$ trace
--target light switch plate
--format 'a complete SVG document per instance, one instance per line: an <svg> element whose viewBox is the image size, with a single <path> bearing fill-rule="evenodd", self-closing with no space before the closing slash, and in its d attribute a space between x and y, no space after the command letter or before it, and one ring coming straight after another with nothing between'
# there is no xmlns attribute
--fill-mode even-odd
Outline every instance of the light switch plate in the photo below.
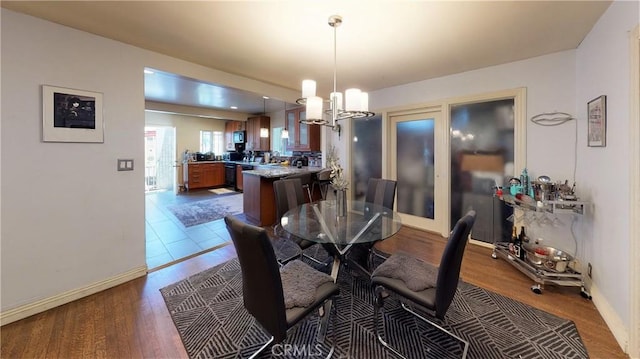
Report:
<svg viewBox="0 0 640 359"><path fill-rule="evenodd" d="M120 171L132 171L134 168L134 160L132 159L118 159L117 162L117 170Z"/></svg>

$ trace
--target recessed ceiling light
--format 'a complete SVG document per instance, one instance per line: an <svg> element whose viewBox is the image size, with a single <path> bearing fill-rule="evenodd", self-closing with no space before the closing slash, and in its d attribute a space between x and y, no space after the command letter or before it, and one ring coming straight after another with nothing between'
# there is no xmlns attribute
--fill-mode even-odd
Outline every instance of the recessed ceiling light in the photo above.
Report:
<svg viewBox="0 0 640 359"><path fill-rule="evenodd" d="M148 69L144 69L144 73L147 74L154 74L154 73L153 71Z"/></svg>
<svg viewBox="0 0 640 359"><path fill-rule="evenodd" d="M265 98L265 100L268 99L270 98L267 96L262 96L264 100Z"/></svg>
<svg viewBox="0 0 640 359"><path fill-rule="evenodd" d="M236 106L231 106L230 108L234 110L238 109L238 107Z"/></svg>

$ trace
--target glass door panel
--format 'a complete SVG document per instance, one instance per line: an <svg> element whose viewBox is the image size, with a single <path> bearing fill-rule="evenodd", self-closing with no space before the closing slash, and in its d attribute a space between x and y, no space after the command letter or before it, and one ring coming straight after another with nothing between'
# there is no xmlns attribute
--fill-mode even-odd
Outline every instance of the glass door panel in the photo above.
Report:
<svg viewBox="0 0 640 359"><path fill-rule="evenodd" d="M443 146L440 142L443 130L439 111L401 115L390 115L392 143L391 147L394 152L395 163L390 167L397 182L397 191L396 210L403 214L403 222L407 224L417 226L424 229L440 232L446 227L446 213L447 203L443 202L446 192L443 188L438 169L442 165L444 158L437 156Z"/></svg>
<svg viewBox="0 0 640 359"><path fill-rule="evenodd" d="M514 99L499 100L457 105L451 106L451 129L450 133L451 167L451 227L470 209L474 209L477 215L472 234L473 239L491 243L495 240L508 240L511 234L511 224L506 219L513 211L493 196L495 184L504 185L514 173L515 153L515 142Z"/></svg>
<svg viewBox="0 0 640 359"><path fill-rule="evenodd" d="M287 149L295 147L297 145L296 140L296 116L295 112L287 112L286 127L289 133L289 136L287 145Z"/></svg>
<svg viewBox="0 0 640 359"><path fill-rule="evenodd" d="M309 145L309 130L308 132L309 125L303 123L299 123L299 143L300 147L308 147ZM300 121L306 120L306 111L301 111L300 114Z"/></svg>
<svg viewBox="0 0 640 359"><path fill-rule="evenodd" d="M352 184L352 199L357 200L364 200L366 193L369 178L382 178L382 115L377 115L373 117L365 119L351 119L353 137L351 142Z"/></svg>

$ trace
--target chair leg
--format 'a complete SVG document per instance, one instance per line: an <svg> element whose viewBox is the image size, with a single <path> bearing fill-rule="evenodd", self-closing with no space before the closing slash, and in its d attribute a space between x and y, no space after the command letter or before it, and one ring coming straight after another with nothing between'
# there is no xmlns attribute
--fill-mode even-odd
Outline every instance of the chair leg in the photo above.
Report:
<svg viewBox="0 0 640 359"><path fill-rule="evenodd" d="M374 311L374 327L378 341L386 348L401 358L406 359L406 357L388 344L383 338L379 330L380 312L384 305L384 294L385 290L382 286L378 286L375 288ZM467 355L469 347L469 343L465 340L419 314L410 308L405 303L401 303L403 309L423 321L454 338L464 344L463 352L461 358L465 359Z"/></svg>
<svg viewBox="0 0 640 359"><path fill-rule="evenodd" d="M320 318L317 335L317 341L320 343L324 343L330 320L332 310L335 318L337 310L332 299L329 299L319 308ZM334 323L334 327L332 333L332 344L329 352L326 358L330 358L333 354L335 350L336 336L336 329Z"/></svg>
<svg viewBox="0 0 640 359"><path fill-rule="evenodd" d="M464 344L464 347L462 357L464 359L468 353L469 343L465 340L449 331L432 321L424 317L412 309L404 303L401 303L404 310L412 314L420 319L452 337Z"/></svg>
<svg viewBox="0 0 640 359"><path fill-rule="evenodd" d="M404 356L394 348L392 347L383 339L382 334L379 329L380 316L381 316L380 312L384 305L384 294L383 296L384 289L379 286L375 288L374 309L374 327L376 336L380 344L392 352L397 356L401 358L406 359L406 357Z"/></svg>
<svg viewBox="0 0 640 359"><path fill-rule="evenodd" d="M274 337L272 335L269 340L260 348L249 357L249 359L253 359L255 358L266 348L274 341Z"/></svg>

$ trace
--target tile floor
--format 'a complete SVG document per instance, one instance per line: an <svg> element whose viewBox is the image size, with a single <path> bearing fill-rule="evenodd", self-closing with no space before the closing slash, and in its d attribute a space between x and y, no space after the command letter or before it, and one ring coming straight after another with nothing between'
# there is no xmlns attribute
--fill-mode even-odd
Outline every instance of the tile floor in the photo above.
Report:
<svg viewBox="0 0 640 359"><path fill-rule="evenodd" d="M189 227L185 227L166 207L170 205L210 199L216 195L206 190L194 190L176 195L169 191L161 191L147 192L145 196L146 257L148 269L150 270L201 252L226 244L230 244L231 240L222 219Z"/></svg>

